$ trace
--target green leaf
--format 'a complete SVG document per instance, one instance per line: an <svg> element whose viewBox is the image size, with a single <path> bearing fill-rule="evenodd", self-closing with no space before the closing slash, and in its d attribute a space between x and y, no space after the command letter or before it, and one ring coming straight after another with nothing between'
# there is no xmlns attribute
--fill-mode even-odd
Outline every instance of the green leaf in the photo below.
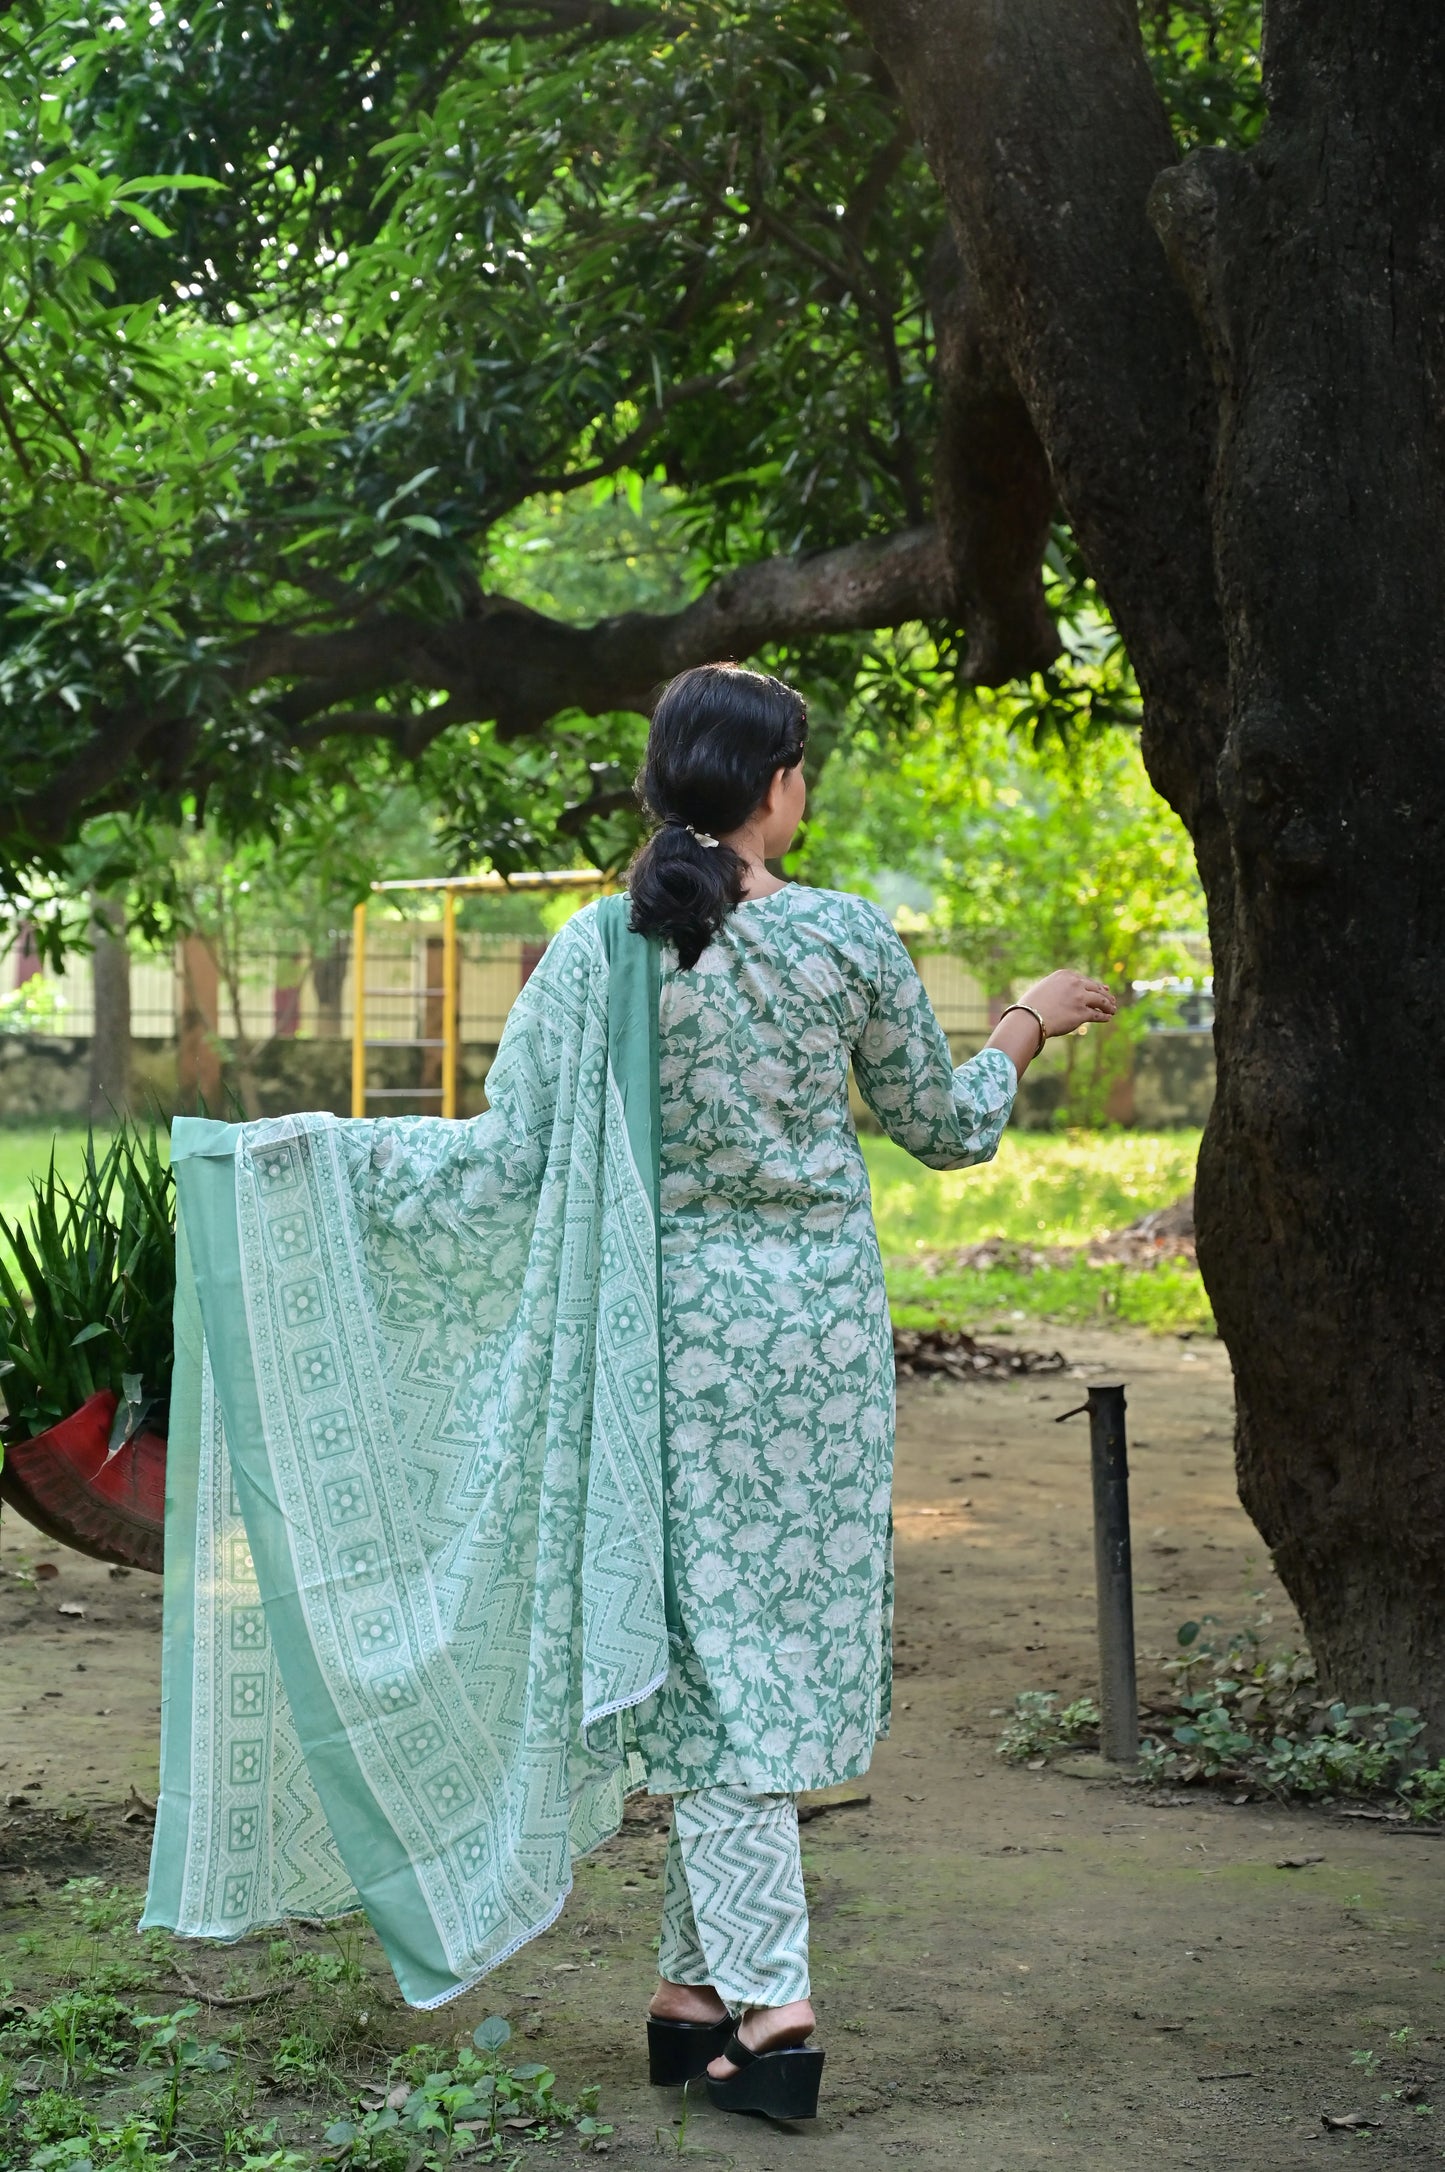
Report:
<svg viewBox="0 0 1445 2172"><path fill-rule="evenodd" d="M181 172L181 174L141 175L121 183L114 193L117 198L128 198L139 193L166 190L224 190L225 184L216 178Z"/></svg>
<svg viewBox="0 0 1445 2172"><path fill-rule="evenodd" d="M135 200L130 200L125 207L128 216L155 238L165 240L173 237L175 229L167 225L164 220L147 206Z"/></svg>
<svg viewBox="0 0 1445 2172"><path fill-rule="evenodd" d="M83 1328L72 1338L71 1347L77 1348L110 1332L107 1323L95 1322Z"/></svg>
<svg viewBox="0 0 1445 2172"><path fill-rule="evenodd" d="M497 2051L509 2041L512 2034L511 2026L503 2017L494 2015L487 2018L474 2030L472 2041L478 2049L489 2052Z"/></svg>

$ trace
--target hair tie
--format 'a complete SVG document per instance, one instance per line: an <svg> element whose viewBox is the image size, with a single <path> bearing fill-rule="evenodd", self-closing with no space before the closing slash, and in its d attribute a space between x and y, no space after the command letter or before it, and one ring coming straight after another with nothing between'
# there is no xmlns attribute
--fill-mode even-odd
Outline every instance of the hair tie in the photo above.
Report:
<svg viewBox="0 0 1445 2172"><path fill-rule="evenodd" d="M662 827L680 827L689 833L699 844L708 849L717 849L720 840L706 832L699 830L682 818L674 816L665 816Z"/></svg>

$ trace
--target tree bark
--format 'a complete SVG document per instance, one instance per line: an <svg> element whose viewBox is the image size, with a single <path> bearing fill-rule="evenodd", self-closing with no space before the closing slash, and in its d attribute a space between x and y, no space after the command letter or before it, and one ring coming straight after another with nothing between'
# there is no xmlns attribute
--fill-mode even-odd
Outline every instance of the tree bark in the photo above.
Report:
<svg viewBox="0 0 1445 2172"><path fill-rule="evenodd" d="M1200 153L1158 186L1154 213L1206 333L1221 401L1212 496L1219 586L1229 654L1229 714L1218 777L1231 854L1230 904L1217 917L1219 1091L1199 1167L1198 1255L1237 1374L1240 1490L1302 1615L1326 1681L1350 1700L1416 1704L1445 1748L1445 1266L1440 1239L1445 1180L1440 984L1445 952L1445 530L1441 386L1445 381L1445 22L1438 14L1326 0L1278 0L1267 12L1268 130L1250 158Z"/></svg>
<svg viewBox="0 0 1445 2172"><path fill-rule="evenodd" d="M131 1053L130 963L123 900L93 894L90 933L92 961L93 1020L88 1079L88 1111L93 1122L107 1124L129 1113Z"/></svg>
<svg viewBox="0 0 1445 2172"><path fill-rule="evenodd" d="M1207 151L1178 166L1125 0L854 0L902 92L947 197L973 287L1141 678L1150 775L1191 827L1209 902L1215 956L1219 1089L1198 1172L1199 1259L1237 1375L1240 1487L1302 1616L1327 1685L1349 1701L1415 1704L1445 1749L1445 1280L1438 1235L1445 1184L1440 988L1445 956L1445 441L1439 395L1445 379L1445 17L1347 0L1266 0L1267 135L1248 159Z"/></svg>

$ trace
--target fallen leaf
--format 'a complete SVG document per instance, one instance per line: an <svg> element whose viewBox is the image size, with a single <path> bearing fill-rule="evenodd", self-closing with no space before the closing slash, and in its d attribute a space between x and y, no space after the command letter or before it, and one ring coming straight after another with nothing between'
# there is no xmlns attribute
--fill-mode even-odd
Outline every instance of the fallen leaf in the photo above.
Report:
<svg viewBox="0 0 1445 2172"><path fill-rule="evenodd" d="M1357 2131L1379 2127L1383 2123L1360 2112L1352 2112L1342 2115L1333 2115L1322 2113L1323 2126L1328 2130Z"/></svg>
<svg viewBox="0 0 1445 2172"><path fill-rule="evenodd" d="M47 1581L55 1579L59 1574L58 1566L50 1562L41 1562L34 1564L33 1575L37 1581Z"/></svg>
<svg viewBox="0 0 1445 2172"><path fill-rule="evenodd" d="M60 1604L56 1610L59 1615L74 1618L84 1618L86 1610L83 1605L73 1601L68 1601Z"/></svg>
<svg viewBox="0 0 1445 2172"><path fill-rule="evenodd" d="M1276 1866L1283 1869L1300 1869L1325 1861L1323 1854L1305 1854L1279 1859Z"/></svg>
<svg viewBox="0 0 1445 2172"><path fill-rule="evenodd" d="M552 1972L556 1973L575 1972L580 1972L580 1964L563 1963L554 1965Z"/></svg>
<svg viewBox="0 0 1445 2172"><path fill-rule="evenodd" d="M535 2115L525 2117L513 2117L505 2119L501 2124L506 2128L516 2130L526 2130L536 2126L539 2122Z"/></svg>
<svg viewBox="0 0 1445 2172"><path fill-rule="evenodd" d="M387 2108L398 2111L404 2108L408 2101L411 2093L410 2085L398 2084L388 2092L385 2100Z"/></svg>

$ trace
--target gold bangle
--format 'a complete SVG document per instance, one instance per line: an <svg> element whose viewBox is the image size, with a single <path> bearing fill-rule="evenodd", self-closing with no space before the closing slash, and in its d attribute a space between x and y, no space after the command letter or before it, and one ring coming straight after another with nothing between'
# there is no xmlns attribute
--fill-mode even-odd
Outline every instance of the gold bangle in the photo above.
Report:
<svg viewBox="0 0 1445 2172"><path fill-rule="evenodd" d="M1011 1012L1017 1011L1027 1013L1036 1023L1039 1036L1037 1048L1034 1053L1036 1057L1041 1053L1049 1037L1045 1023L1040 1013L1031 1005L1016 1002L1006 1006L1000 1014L999 1023Z"/></svg>

